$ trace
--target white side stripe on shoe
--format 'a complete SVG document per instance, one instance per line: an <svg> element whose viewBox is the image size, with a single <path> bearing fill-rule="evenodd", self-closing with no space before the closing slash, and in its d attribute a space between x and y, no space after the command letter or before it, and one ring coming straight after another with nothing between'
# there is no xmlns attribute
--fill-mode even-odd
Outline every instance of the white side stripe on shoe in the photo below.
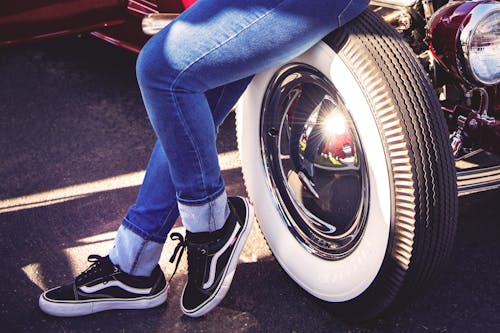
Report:
<svg viewBox="0 0 500 333"><path fill-rule="evenodd" d="M94 293L99 292L99 291L109 287L118 287L129 292L137 294L146 295L150 293L152 289L153 288L137 288L129 286L121 282L116 280L112 280L112 281L103 282L93 286L82 286L78 288L83 292L88 293Z"/></svg>
<svg viewBox="0 0 500 333"><path fill-rule="evenodd" d="M210 288L213 284L215 280L215 276L218 258L222 255L229 246L234 242L236 235L240 228L241 228L239 224L236 224L236 228L234 229L229 241L213 256L210 265L210 271L208 280L203 284L203 288L205 289Z"/></svg>

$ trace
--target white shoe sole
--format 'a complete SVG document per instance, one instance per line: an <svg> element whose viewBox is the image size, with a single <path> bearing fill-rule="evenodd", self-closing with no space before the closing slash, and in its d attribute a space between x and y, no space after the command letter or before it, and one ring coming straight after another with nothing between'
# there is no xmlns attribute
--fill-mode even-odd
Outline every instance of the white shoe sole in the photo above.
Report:
<svg viewBox="0 0 500 333"><path fill-rule="evenodd" d="M104 299L92 300L70 301L56 301L48 299L45 295L48 291L42 294L39 298L39 306L42 311L50 315L60 317L68 317L83 316L103 311L117 309L144 309L156 307L164 303L167 299L168 286L167 286L159 293L154 295L131 299Z"/></svg>

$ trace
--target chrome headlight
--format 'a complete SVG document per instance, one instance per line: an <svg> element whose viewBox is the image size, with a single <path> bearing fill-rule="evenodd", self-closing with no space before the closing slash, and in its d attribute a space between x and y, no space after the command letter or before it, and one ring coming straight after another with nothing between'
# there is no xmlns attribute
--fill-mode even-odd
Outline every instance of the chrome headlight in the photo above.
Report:
<svg viewBox="0 0 500 333"><path fill-rule="evenodd" d="M494 85L500 82L500 2L481 3L470 12L470 18L464 25L459 38L461 50L457 55L461 64L462 73L468 81L475 82L486 85Z"/></svg>

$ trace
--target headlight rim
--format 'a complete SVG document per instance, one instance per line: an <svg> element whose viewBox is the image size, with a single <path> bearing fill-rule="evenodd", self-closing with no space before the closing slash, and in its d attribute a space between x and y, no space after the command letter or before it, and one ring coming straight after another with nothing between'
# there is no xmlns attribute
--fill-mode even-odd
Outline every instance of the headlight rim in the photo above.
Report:
<svg viewBox="0 0 500 333"><path fill-rule="evenodd" d="M500 2L489 2L487 3L481 3L474 7L468 15L469 20L466 20L467 22L459 32L458 41L458 45L457 49L461 52L457 52L458 61L457 62L459 71L464 80L471 84L477 84L489 86L498 84L500 81L488 81L481 78L477 75L472 67L470 59L470 44L476 30L481 22L496 12L500 12Z"/></svg>

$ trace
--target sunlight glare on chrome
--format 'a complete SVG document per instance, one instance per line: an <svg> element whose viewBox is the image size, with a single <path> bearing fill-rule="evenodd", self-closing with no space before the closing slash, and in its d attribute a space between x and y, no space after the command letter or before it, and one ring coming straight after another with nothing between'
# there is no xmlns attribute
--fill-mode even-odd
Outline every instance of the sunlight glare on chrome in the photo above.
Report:
<svg viewBox="0 0 500 333"><path fill-rule="evenodd" d="M325 118L323 122L323 129L325 137L330 137L336 135L343 135L347 132L345 119L339 112L331 111Z"/></svg>

